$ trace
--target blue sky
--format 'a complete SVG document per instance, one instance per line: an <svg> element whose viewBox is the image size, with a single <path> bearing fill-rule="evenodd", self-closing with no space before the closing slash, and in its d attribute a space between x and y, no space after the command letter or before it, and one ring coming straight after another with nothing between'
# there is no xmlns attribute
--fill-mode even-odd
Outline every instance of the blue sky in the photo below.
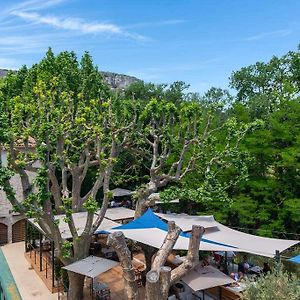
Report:
<svg viewBox="0 0 300 300"><path fill-rule="evenodd" d="M169 83L179 79L191 84L191 91L205 92L211 86L226 88L232 71L259 61L266 61L274 55L281 55L291 50L296 50L300 40L300 0L294 0L169 0L60 0L32 0L24 1L0 0L0 68L18 68L23 64L30 65L40 60L50 45L56 53L63 50L73 50L79 55L88 50L101 70L118 72L132 75L144 80L159 83Z"/></svg>

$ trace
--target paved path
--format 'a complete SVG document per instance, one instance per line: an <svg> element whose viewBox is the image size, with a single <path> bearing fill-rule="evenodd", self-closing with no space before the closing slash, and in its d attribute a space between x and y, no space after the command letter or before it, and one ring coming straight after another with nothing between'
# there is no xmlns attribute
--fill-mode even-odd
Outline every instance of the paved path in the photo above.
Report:
<svg viewBox="0 0 300 300"><path fill-rule="evenodd" d="M24 241L19 243L8 244L2 247L1 248L9 266L23 300L52 300L57 299L57 294L51 294L43 282L39 277L34 270L29 264L24 255Z"/></svg>

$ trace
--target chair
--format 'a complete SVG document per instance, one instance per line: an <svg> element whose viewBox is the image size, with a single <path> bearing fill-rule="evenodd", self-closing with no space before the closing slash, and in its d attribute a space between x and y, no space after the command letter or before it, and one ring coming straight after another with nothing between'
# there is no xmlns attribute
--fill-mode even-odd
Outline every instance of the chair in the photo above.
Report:
<svg viewBox="0 0 300 300"><path fill-rule="evenodd" d="M137 286L140 287L144 286L143 285L142 278L142 274L139 270L135 269L135 281L137 282Z"/></svg>
<svg viewBox="0 0 300 300"><path fill-rule="evenodd" d="M110 294L110 290L109 288L105 288L99 291L97 291L96 295L96 299L99 300L110 300L111 298Z"/></svg>

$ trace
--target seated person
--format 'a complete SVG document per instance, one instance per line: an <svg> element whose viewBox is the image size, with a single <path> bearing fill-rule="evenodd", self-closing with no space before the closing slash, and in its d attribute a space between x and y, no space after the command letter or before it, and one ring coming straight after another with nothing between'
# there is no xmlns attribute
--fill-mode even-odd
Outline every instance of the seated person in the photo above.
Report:
<svg viewBox="0 0 300 300"><path fill-rule="evenodd" d="M236 281L232 283L227 286L239 286L238 277L238 273L236 273L232 272L231 274L230 272L230 277L234 280Z"/></svg>
<svg viewBox="0 0 300 300"><path fill-rule="evenodd" d="M266 273L271 272L271 269L268 263L266 262L264 262L263 265L263 269L262 270L263 274L268 274Z"/></svg>

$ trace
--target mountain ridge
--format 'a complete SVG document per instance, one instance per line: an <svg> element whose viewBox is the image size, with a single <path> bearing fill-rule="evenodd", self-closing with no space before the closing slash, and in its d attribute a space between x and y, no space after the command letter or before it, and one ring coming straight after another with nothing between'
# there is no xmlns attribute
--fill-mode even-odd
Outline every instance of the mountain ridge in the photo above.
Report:
<svg viewBox="0 0 300 300"><path fill-rule="evenodd" d="M133 76L118 73L106 71L100 71L101 75L102 75L104 80L108 85L111 89L123 89L127 87L132 83L141 81L141 80ZM11 70L5 69L0 69L0 78L2 78L6 76L6 74Z"/></svg>

